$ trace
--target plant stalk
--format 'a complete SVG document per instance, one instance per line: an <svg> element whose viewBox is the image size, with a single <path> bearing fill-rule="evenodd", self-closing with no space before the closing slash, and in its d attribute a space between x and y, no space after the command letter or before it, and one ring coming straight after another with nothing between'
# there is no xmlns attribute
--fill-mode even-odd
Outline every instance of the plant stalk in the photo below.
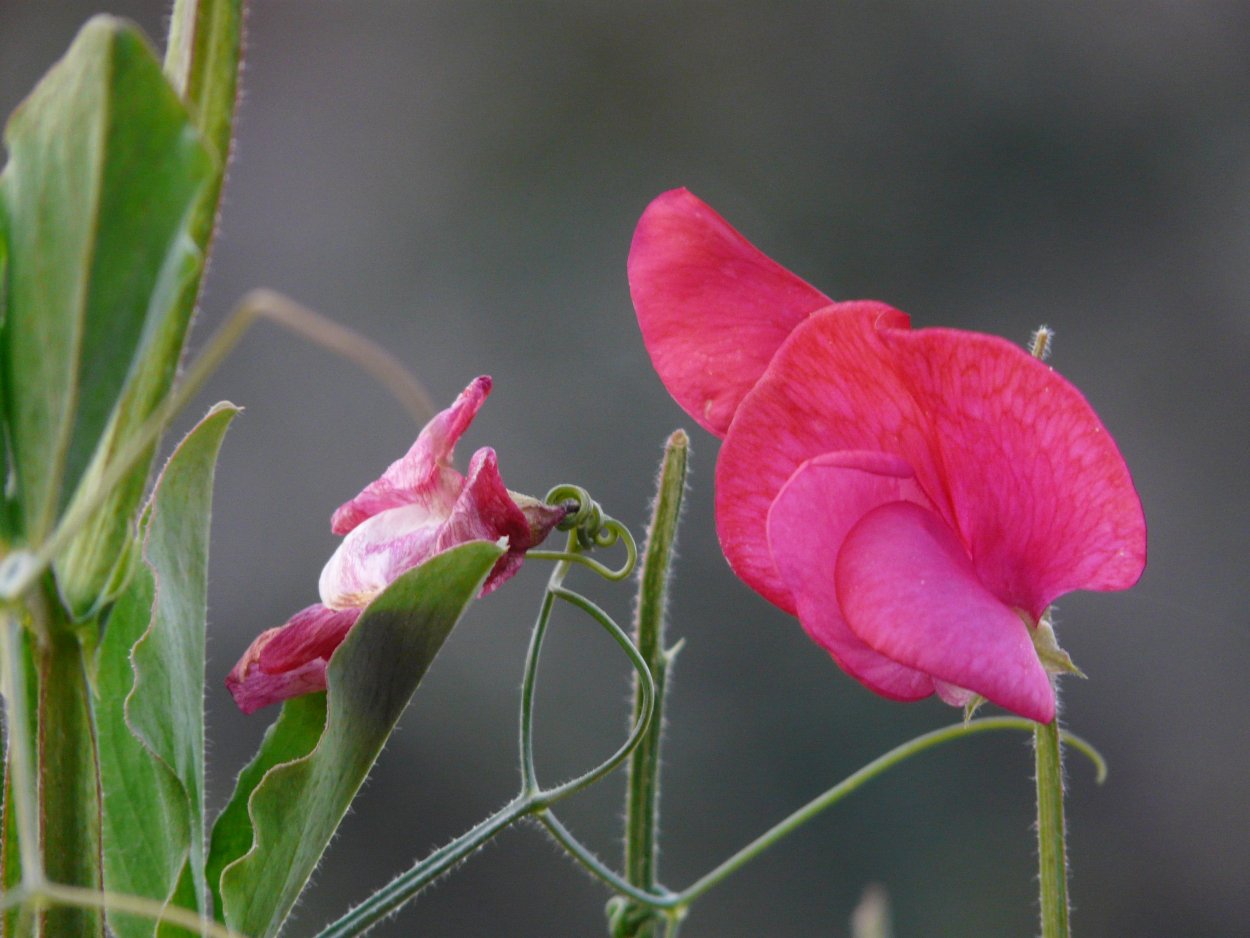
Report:
<svg viewBox="0 0 1250 938"><path fill-rule="evenodd" d="M687 433L677 429L666 443L651 521L644 550L635 619L635 643L654 680L655 693L650 727L630 758L626 799L625 876L630 885L651 893L657 887L660 781L660 752L663 729L664 692L671 655L665 647L665 617L668 583L686 476L689 445ZM660 920L639 904L633 902L622 914L614 915L621 938L652 938L659 933ZM641 680L635 678L633 719L636 723L646 701Z"/></svg>
<svg viewBox="0 0 1250 938"><path fill-rule="evenodd" d="M36 653L39 675L38 790L40 839L45 877L54 883L91 890L102 890L101 790L93 714L82 645L66 623L57 623ZM105 932L100 908L53 905L40 914L40 934L57 938L101 938Z"/></svg>
<svg viewBox="0 0 1250 938"><path fill-rule="evenodd" d="M1050 724L1037 724L1034 730L1038 818L1039 890L1042 938L1066 938L1070 935L1067 884L1066 835L1064 815L1064 791L1060 732L1057 716Z"/></svg>

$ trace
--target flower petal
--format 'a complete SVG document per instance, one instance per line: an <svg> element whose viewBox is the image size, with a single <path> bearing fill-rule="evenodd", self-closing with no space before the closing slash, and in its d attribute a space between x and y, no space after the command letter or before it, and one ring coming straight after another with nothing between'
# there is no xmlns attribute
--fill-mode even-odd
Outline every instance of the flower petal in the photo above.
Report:
<svg viewBox="0 0 1250 938"><path fill-rule="evenodd" d="M907 325L907 316L881 303L855 301L817 313L801 324L777 353L763 376L745 399L721 450L716 471L716 516L721 545L733 569L749 585L788 612L796 611L788 588L775 571L767 537L767 514L779 491L799 466L809 459L837 450L876 450L900 456L912 469L919 483L940 509L941 483L925 422L885 359L877 329L879 324Z"/></svg>
<svg viewBox="0 0 1250 938"><path fill-rule="evenodd" d="M1001 599L1039 619L1052 600L1074 589L1115 590L1131 587L1143 572L1146 556L1146 529L1140 501L1117 445L1082 394L1059 374L1021 348L998 337L949 329L885 330L882 337L919 408L928 415L941 454L946 487L959 530L982 582Z"/></svg>
<svg viewBox="0 0 1250 938"><path fill-rule="evenodd" d="M832 303L823 294L760 252L713 210L684 188L661 194L648 206L635 230L628 263L630 289L646 347L661 378L672 396L698 423L717 436L724 435L742 399L767 368L769 360L795 326L814 311Z"/></svg>
<svg viewBox="0 0 1250 938"><path fill-rule="evenodd" d="M384 511L410 504L424 505L428 512L445 515L460 489L463 478L452 468L453 448L471 423L491 390L493 380L488 376L480 376L468 386L451 406L438 414L425 426L408 452L390 466L380 478L371 483L354 498L337 509L332 518L332 529L335 534L344 535L366 520Z"/></svg>
<svg viewBox="0 0 1250 938"><path fill-rule="evenodd" d="M767 552L766 517L769 505L791 473L805 460L830 451L877 449L906 459L937 512L962 538L985 585L1003 601L1039 619L1047 604L1071 589L1121 589L1135 582L1145 562L1145 528L1140 503L1121 455L1089 404L1068 381L1015 345L991 336L949 329L907 330L905 316L879 303L838 304L855 315L822 310L797 327L742 405L722 449L717 469L717 522L723 548L736 573L770 600L790 609Z"/></svg>
<svg viewBox="0 0 1250 938"><path fill-rule="evenodd" d="M838 605L834 575L835 563L847 533L869 511L882 504L906 498L924 506L929 503L916 485L911 468L901 459L881 453L846 452L829 454L805 462L782 488L768 515L768 539L777 571L790 590L802 625L814 641L826 649L842 669L878 694L897 700L917 700L934 693L933 681L927 674L909 668L876 652L849 629Z"/></svg>
<svg viewBox="0 0 1250 938"><path fill-rule="evenodd" d="M482 596L492 591L516 573L527 550L542 540L567 512L560 506L529 507L528 511L519 506L501 479L494 450L482 447L471 459L468 476L463 478L453 501L440 512L430 510L426 504L405 504L373 516L350 531L323 569L318 587L324 604L335 609L363 606L398 577L438 553L469 541L508 539L509 548L488 577Z"/></svg>
<svg viewBox="0 0 1250 938"><path fill-rule="evenodd" d="M338 611L316 604L303 609L283 626L267 630L256 638L226 679L226 686L245 715L281 700L326 689L325 670L330 657L359 617L361 610L356 608Z"/></svg>
<svg viewBox="0 0 1250 938"><path fill-rule="evenodd" d="M895 502L873 509L850 531L838 556L835 573L837 598L848 625L861 639L886 657L978 694L1026 718L1048 723L1054 716L1054 695L1022 617L983 586L958 537L938 515L911 502Z"/></svg>

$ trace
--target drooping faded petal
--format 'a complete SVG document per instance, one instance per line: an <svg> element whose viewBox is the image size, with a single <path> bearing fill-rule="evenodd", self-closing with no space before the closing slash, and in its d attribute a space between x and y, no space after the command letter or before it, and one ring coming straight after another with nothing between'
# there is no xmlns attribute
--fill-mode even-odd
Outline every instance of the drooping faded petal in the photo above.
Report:
<svg viewBox="0 0 1250 938"><path fill-rule="evenodd" d="M325 566L318 585L324 605L337 609L365 605L399 576L438 553L471 540L508 541L508 550L486 581L482 595L491 592L518 571L525 552L546 537L550 530L564 518L567 509L555 506L521 508L502 481L493 449L481 448L474 455L451 504L432 512L422 503L405 504L372 516L356 527L346 536Z"/></svg>
<svg viewBox="0 0 1250 938"><path fill-rule="evenodd" d="M1082 394L1060 375L1016 345L994 336L948 329L926 329L913 332L886 330L883 335L902 381L931 422L933 438L940 449L946 487L958 526L982 583L1008 604L1025 609L1036 621L1055 598L1075 589L1116 590L1131 587L1142 574L1146 557L1146 530L1140 500L1115 442Z"/></svg>
<svg viewBox="0 0 1250 938"><path fill-rule="evenodd" d="M502 537L508 539L508 550L495 565L483 586L482 595L488 594L514 575L522 564L525 552L543 540L568 511L564 507L544 505L524 496L527 506L524 510L504 485L498 469L496 454L493 449L483 448L476 453L471 461L463 489L438 537L437 548L443 550L471 540L498 540Z"/></svg>
<svg viewBox="0 0 1250 938"><path fill-rule="evenodd" d="M817 457L803 464L781 490L768 514L768 537L776 570L790 591L800 621L811 638L827 650L842 669L877 693L896 700L916 700L933 694L934 686L931 677L878 653L851 631L842 615L837 598L834 574L837 557L848 532L865 514L880 505L904 499L927 506L928 501L915 482L910 466L899 458L880 453L846 452Z"/></svg>
<svg viewBox="0 0 1250 938"><path fill-rule="evenodd" d="M460 489L462 478L452 466L454 447L471 423L491 390L492 380L488 375L474 380L450 407L436 415L424 428L409 451L390 466L380 478L371 483L354 498L337 509L332 518L332 529L335 534L344 535L366 520L384 511L410 504L422 505L430 513L446 513Z"/></svg>
<svg viewBox="0 0 1250 938"><path fill-rule="evenodd" d="M839 553L835 573L838 603L851 630L879 653L940 680L974 692L1019 715L1045 723L1054 717L1054 695L1022 617L983 586L960 540L940 516L913 503L893 502L870 511L848 534Z"/></svg>
<svg viewBox="0 0 1250 938"><path fill-rule="evenodd" d="M330 657L359 617L361 609L332 610L319 603L301 610L285 625L268 630L256 638L226 679L226 685L242 712L248 714L270 704L293 697L326 689L325 670Z"/></svg>
<svg viewBox="0 0 1250 938"><path fill-rule="evenodd" d="M777 574L768 545L766 518L775 497L797 468L809 459L840 450L879 451L900 457L910 466L921 489L943 511L941 478L923 417L887 362L878 329L888 326L907 326L907 316L879 302L842 303L812 316L799 326L777 352L764 375L744 401L721 450L716 471L716 511L718 532L723 550L735 572L762 595L791 613L796 612L787 587Z"/></svg>
<svg viewBox="0 0 1250 938"><path fill-rule="evenodd" d="M813 312L832 303L823 294L760 252L713 210L684 188L661 194L647 207L635 231L628 262L629 286L644 340L656 369L671 395L698 423L717 436L724 436L742 399L763 373L773 355L796 325Z"/></svg>

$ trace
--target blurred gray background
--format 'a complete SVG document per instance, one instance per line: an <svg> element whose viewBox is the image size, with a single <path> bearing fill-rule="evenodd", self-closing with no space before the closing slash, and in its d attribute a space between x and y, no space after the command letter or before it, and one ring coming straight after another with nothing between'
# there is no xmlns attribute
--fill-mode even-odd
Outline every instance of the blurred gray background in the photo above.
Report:
<svg viewBox="0 0 1250 938"><path fill-rule="evenodd" d="M1041 321L1058 330L1053 364L1083 389L1116 437L1141 488L1151 532L1149 571L1131 593L1071 596L1060 604L1060 637L1091 679L1065 683L1066 722L1106 752L1112 775L1100 789L1083 760L1069 760L1075 931L1084 936L1235 936L1250 923L1250 749L1247 418L1250 414L1250 7L1243 3L555 3L260 0L251 12L245 88L220 237L193 342L197 348L248 287L273 286L384 343L446 404L475 374L492 373L497 386L461 451L493 444L510 487L540 495L558 481L577 482L640 531L662 440L677 425L693 430L693 471L672 605L672 637L688 641L677 665L666 754L664 881L677 888L877 753L959 714L934 701L907 706L881 701L845 677L799 628L732 577L716 546L711 506L716 444L671 402L648 364L629 302L624 266L633 225L651 197L678 184L692 188L770 254L836 298L879 297L911 313L915 324L981 329L1023 341ZM1028 935L1036 930L1030 751L1021 735L960 742L894 771L773 850L695 906L684 936L840 936L866 883L888 886L899 935ZM226 397L248 408L229 434L217 478L210 613L210 801L220 806L273 713L239 716L220 682L252 637L316 598L317 573L334 546L328 515L410 445L415 427L381 389L344 362L264 323L250 334L195 407ZM478 604L441 654L303 901L292 935L311 931L512 796L515 712L524 646L547 568L535 561L505 590ZM531 829L511 831L376 933L391 936L601 935L605 893ZM619 655L592 624L566 612L558 620L540 684L540 772L553 782L600 760L622 737L628 674ZM0 109L7 114L96 9L125 14L161 38L167 5L157 0L0 0ZM615 778L560 811L572 828L616 861L622 784ZM630 589L575 580L626 620Z"/></svg>

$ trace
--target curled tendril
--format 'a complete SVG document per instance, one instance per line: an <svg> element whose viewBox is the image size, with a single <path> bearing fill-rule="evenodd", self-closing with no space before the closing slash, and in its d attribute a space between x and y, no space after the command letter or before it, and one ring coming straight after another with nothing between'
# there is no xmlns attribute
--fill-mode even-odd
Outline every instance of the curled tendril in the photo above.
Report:
<svg viewBox="0 0 1250 938"><path fill-rule="evenodd" d="M576 563L587 567L609 580L618 581L630 575L635 567L637 559L637 546L629 530L620 522L606 514L585 489L579 486L566 484L557 486L548 493L545 500L548 504L563 505L569 512L557 527L570 533L568 549L564 551L529 551L527 557L549 559ZM615 570L587 556L584 552L613 546L623 542L627 555L624 565Z"/></svg>

